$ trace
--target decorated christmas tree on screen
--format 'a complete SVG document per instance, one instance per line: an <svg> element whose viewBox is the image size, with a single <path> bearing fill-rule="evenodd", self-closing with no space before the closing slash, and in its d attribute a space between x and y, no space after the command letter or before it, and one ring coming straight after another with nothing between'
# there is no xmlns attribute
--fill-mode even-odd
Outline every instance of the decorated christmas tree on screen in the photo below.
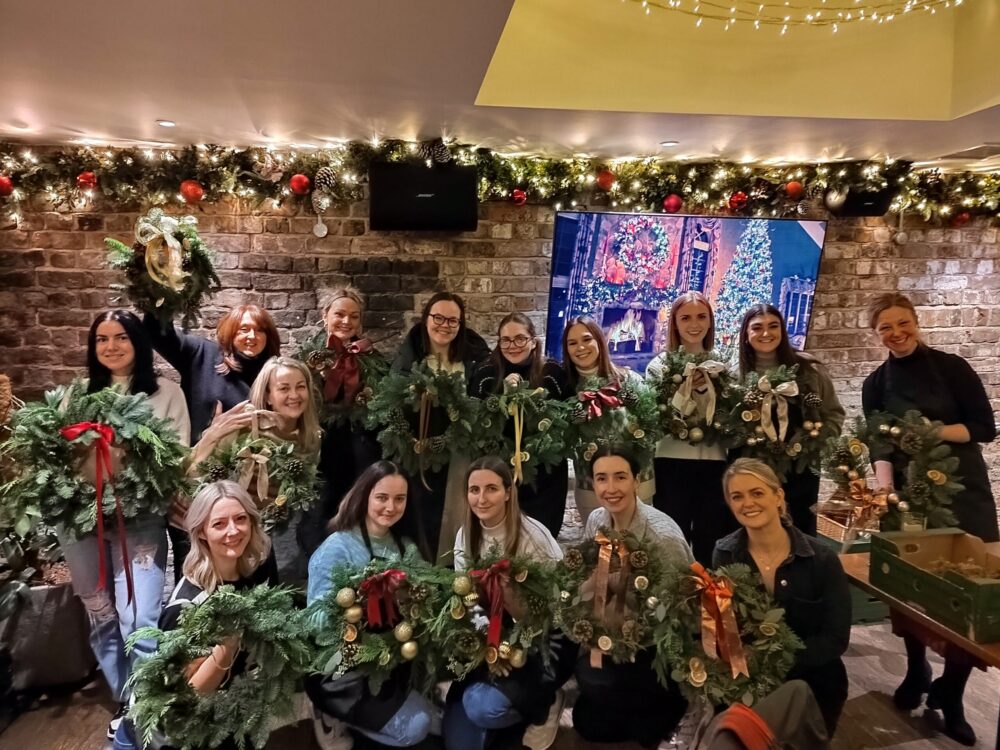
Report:
<svg viewBox="0 0 1000 750"><path fill-rule="evenodd" d="M725 275L715 304L716 326L725 345L735 345L742 316L750 306L760 303L770 303L772 299L772 286L773 264L768 222L763 220L750 220L738 243L733 259Z"/></svg>

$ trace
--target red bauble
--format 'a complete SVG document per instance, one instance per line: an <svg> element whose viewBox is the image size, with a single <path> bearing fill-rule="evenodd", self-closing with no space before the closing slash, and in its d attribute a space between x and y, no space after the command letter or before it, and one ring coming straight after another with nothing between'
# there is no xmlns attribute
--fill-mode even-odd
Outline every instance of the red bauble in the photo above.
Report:
<svg viewBox="0 0 1000 750"><path fill-rule="evenodd" d="M179 192L186 203L190 205L200 202L204 198L205 192L204 187L196 180L185 180L180 183Z"/></svg>
<svg viewBox="0 0 1000 750"><path fill-rule="evenodd" d="M6 197L11 195L14 189L13 181L8 175L0 175L0 197Z"/></svg>
<svg viewBox="0 0 1000 750"><path fill-rule="evenodd" d="M683 200L678 194L669 194L663 201L663 207L666 212L673 214L679 212L683 206Z"/></svg>
<svg viewBox="0 0 1000 750"><path fill-rule="evenodd" d="M962 227L970 221L972 217L970 212L966 211L961 211L954 216L951 222L952 226L957 227Z"/></svg>
<svg viewBox="0 0 1000 750"><path fill-rule="evenodd" d="M518 206L522 206L526 204L527 200L527 195L525 191L520 189L515 188L511 193L510 198L513 203Z"/></svg>
<svg viewBox="0 0 1000 750"><path fill-rule="evenodd" d="M786 195L790 200L797 201L803 197L805 192L804 187L800 181L791 181L785 184L785 191Z"/></svg>
<svg viewBox="0 0 1000 750"><path fill-rule="evenodd" d="M76 185L79 189L92 190L96 188L98 180L96 174L92 171L83 171L76 178Z"/></svg>
<svg viewBox="0 0 1000 750"><path fill-rule="evenodd" d="M748 200L747 194L741 191L736 191L730 197L728 203L730 210L735 211L741 211L747 206Z"/></svg>
<svg viewBox="0 0 1000 750"><path fill-rule="evenodd" d="M305 195L309 193L311 188L311 182L309 177L300 173L292 176L289 181L289 186L292 192L297 195Z"/></svg>
<svg viewBox="0 0 1000 750"><path fill-rule="evenodd" d="M597 185L604 191L606 192L611 190L616 180L615 174L609 170L603 170L598 173L596 179Z"/></svg>

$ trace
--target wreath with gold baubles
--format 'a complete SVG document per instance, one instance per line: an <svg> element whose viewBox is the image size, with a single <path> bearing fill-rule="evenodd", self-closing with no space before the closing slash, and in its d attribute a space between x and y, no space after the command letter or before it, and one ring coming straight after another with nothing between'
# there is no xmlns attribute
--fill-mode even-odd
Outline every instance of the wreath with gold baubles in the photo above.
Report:
<svg viewBox="0 0 1000 750"><path fill-rule="evenodd" d="M131 247L113 238L105 238L109 267L125 272L125 282L113 284L111 288L122 292L139 310L154 316L165 329L180 315L185 330L195 324L201 307L207 297L221 288L220 280L214 268L210 253L197 233L197 219L192 216L176 217L168 216L158 207L138 219L135 229L135 241Z"/></svg>
<svg viewBox="0 0 1000 750"><path fill-rule="evenodd" d="M741 703L750 706L782 684L795 661L796 655L804 646L784 620L784 610L778 607L767 592L759 575L746 565L734 564L710 572L695 562L689 571L658 591L658 607L663 616L654 636L655 646L654 667L662 684L677 683L686 698L704 700L711 706Z"/></svg>
<svg viewBox="0 0 1000 750"><path fill-rule="evenodd" d="M658 600L652 594L666 586L668 573L659 555L641 543L634 535L601 528L596 537L568 549L562 561L556 565L557 594L554 621L567 637L591 651L592 656L607 655L616 663L632 662L639 651L652 645L655 628L666 613L660 609Z"/></svg>
<svg viewBox="0 0 1000 750"><path fill-rule="evenodd" d="M346 424L363 425L367 417L368 407L381 381L390 371L389 361L365 339L345 344L334 343L334 349L328 348L329 336L324 332L320 332L304 343L295 356L306 364L313 373L318 392L317 403L321 403L320 420L326 426ZM342 396L337 401L324 394L328 378L332 376L337 379L335 396ZM347 371L338 378L341 370Z"/></svg>
<svg viewBox="0 0 1000 750"><path fill-rule="evenodd" d="M568 442L574 448L578 462L587 463L600 447L610 444L624 445L640 456L644 465L649 463L661 435L658 409L654 394L638 376L623 377L603 383L595 378L583 379L575 399L570 399Z"/></svg>

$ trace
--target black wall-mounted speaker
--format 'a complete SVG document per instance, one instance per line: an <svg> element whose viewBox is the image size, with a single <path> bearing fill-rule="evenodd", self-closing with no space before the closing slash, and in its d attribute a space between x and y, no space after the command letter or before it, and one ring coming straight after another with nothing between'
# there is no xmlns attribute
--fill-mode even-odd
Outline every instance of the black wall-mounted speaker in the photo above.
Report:
<svg viewBox="0 0 1000 750"><path fill-rule="evenodd" d="M832 190L825 195L825 205L833 215L840 217L882 216L887 213L892 202L898 193L898 188L888 187L881 190L869 191L850 188L845 193Z"/></svg>
<svg viewBox="0 0 1000 750"><path fill-rule="evenodd" d="M475 231L478 220L477 170L475 166L444 165L427 166L393 163L372 163L369 174L370 228L374 230L408 230Z"/></svg>

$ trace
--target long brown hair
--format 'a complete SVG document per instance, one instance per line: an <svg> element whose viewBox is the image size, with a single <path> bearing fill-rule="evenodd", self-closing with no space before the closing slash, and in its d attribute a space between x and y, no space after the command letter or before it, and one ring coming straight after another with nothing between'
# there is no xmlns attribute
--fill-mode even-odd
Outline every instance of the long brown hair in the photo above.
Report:
<svg viewBox="0 0 1000 750"><path fill-rule="evenodd" d="M500 333L505 326L512 323L524 326L535 345L531 355L531 362L529 368L529 384L533 389L542 386L543 376L544 357L541 352L540 343L533 322L524 314L520 312L512 312L505 316L498 325L497 343L490 357L497 370L498 376L494 385L494 394L502 391L504 378L507 373L508 360L504 357L500 345Z"/></svg>
<svg viewBox="0 0 1000 750"><path fill-rule="evenodd" d="M421 313L420 324L420 334L425 356L433 352L427 328L427 322L431 314L432 307L437 303L443 301L452 302L460 308L459 325L456 335L449 345L448 356L451 363L463 362L466 354L466 314L464 301L459 295L449 292L437 292L426 303Z"/></svg>
<svg viewBox="0 0 1000 750"><path fill-rule="evenodd" d="M703 347L706 352L710 351L714 348L715 340L715 320L713 308L705 295L697 291L688 291L678 297L671 306L668 322L668 350L673 351L681 348L682 344L679 334L676 318L680 308L686 304L701 304L707 308L709 316L709 328L703 339Z"/></svg>
<svg viewBox="0 0 1000 750"><path fill-rule="evenodd" d="M220 318L216 331L216 340L222 353L222 361L216 365L216 371L224 375L232 371L238 372L242 369L234 354L233 345L244 314L249 313L253 322L266 336L265 346L258 358L264 360L280 355L280 335L271 315L266 309L254 304L236 305Z"/></svg>
<svg viewBox="0 0 1000 750"><path fill-rule="evenodd" d="M567 342L569 330L574 326L580 325L586 328L597 342L599 350L598 367L598 376L602 378L621 378L621 372L611 360L608 345L601 326L592 318L587 316L577 316L569 319L565 325L562 342L563 359L567 374L570 387L575 390L579 381L580 375L570 356Z"/></svg>
<svg viewBox="0 0 1000 750"><path fill-rule="evenodd" d="M465 485L467 493L469 481L473 472L480 470L488 470L498 475L505 489L509 494L508 506L504 521L506 536L504 554L510 556L515 554L520 538L522 518L512 471L507 462L496 456L483 456L470 464L465 476ZM479 551L483 536L481 523L472 511L466 496L465 520L463 525L464 533L466 558L470 563L480 557Z"/></svg>
<svg viewBox="0 0 1000 750"><path fill-rule="evenodd" d="M756 371L757 363L756 352L750 344L748 334L750 324L754 318L770 315L776 317L780 323L780 340L775 353L778 364L788 366L799 365L799 376L806 370L814 369L811 363L794 350L789 341L785 321L780 311L772 305L767 303L760 303L749 308L744 315L740 329L738 343L740 376L745 377L748 373Z"/></svg>

